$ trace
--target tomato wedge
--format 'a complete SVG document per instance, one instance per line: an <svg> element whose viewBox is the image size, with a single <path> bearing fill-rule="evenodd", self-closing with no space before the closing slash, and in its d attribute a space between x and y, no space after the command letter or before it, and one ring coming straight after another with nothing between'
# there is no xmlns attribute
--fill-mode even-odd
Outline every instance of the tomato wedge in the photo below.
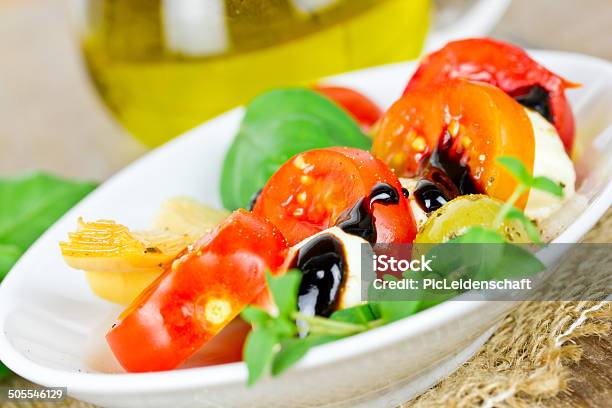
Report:
<svg viewBox="0 0 612 408"><path fill-rule="evenodd" d="M371 100L363 94L349 88L337 86L330 86L318 84L313 87L315 91L329 98L346 110L359 124L364 131L368 131L380 118L383 114L382 110Z"/></svg>
<svg viewBox="0 0 612 408"><path fill-rule="evenodd" d="M444 47L426 57L421 63L406 87L406 92L428 87L433 84L442 82L452 78L461 78L488 83L498 87L528 107L535 109L550 121L556 128L567 152L571 151L575 133L575 126L573 114L565 93L566 89L579 86L548 70L536 62L523 49L507 43L487 38L475 38L450 42Z"/></svg>
<svg viewBox="0 0 612 408"><path fill-rule="evenodd" d="M469 166L471 178L478 190L500 200L508 199L518 183L495 159L500 156L512 156L522 161L528 170L532 173L535 154L535 144L533 127L522 106L501 90L488 84L459 80L451 80L427 89L419 89L405 93L387 112L381 122L380 129L374 140L373 149L374 155L390 165L401 176L413 177L417 174L422 163L429 156L441 137L448 132L452 140L453 155L460 163ZM526 202L525 196L517 204L522 208Z"/></svg>
<svg viewBox="0 0 612 408"><path fill-rule="evenodd" d="M350 208L361 198L366 197L377 183L387 183L401 192L401 184L389 167L366 151L344 147L317 149L298 154L283 165L270 179L263 189L255 204L253 211L265 217L278 227L292 246L307 237L332 226L342 212ZM416 234L416 226L406 198L401 193L398 204L390 205L374 204L373 211L378 242L412 242Z"/></svg>
<svg viewBox="0 0 612 408"><path fill-rule="evenodd" d="M203 237L188 254L181 257L140 295L120 316L106 336L107 341L116 358L128 372L143 372L175 369L196 352L210 339L233 320L242 310L266 288L265 269L276 271L283 263L288 244L276 227L263 219L244 210L237 210L211 233Z"/></svg>

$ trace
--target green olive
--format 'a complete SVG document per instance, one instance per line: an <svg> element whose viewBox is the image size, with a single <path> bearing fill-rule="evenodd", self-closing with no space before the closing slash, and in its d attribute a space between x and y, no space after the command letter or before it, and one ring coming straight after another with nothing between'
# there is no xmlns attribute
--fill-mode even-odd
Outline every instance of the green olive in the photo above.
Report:
<svg viewBox="0 0 612 408"><path fill-rule="evenodd" d="M461 235L467 228L474 226L493 227L493 222L503 203L488 196L475 194L476 195L466 195L457 197L429 215L428 219L416 237L414 243L442 243ZM525 229L521 223L515 220L505 220L497 230L508 242L519 243L527 243L531 242Z"/></svg>

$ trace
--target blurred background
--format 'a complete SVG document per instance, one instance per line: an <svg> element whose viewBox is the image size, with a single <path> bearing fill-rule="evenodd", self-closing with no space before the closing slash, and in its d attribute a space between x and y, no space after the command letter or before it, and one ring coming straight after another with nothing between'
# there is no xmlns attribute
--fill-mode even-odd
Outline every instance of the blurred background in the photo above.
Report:
<svg viewBox="0 0 612 408"><path fill-rule="evenodd" d="M256 8L260 1L209 0L205 2L198 0L0 0L0 176L17 174L30 169L42 169L64 176L84 179L103 180L154 146L251 97L263 88L307 81L320 76L365 66L414 58L418 55L427 32L448 30L476 5L502 3L506 0L354 0L292 0L301 14L287 14L286 0L267 0L275 6L265 12ZM489 13L490 27L485 23L479 30L492 29L492 35L528 47L574 51L612 59L612 0L513 0L499 21L495 12ZM296 64L290 72L277 69L285 60L295 60ZM267 28L265 36L253 35L263 25ZM434 10L432 24L429 28L430 5ZM397 44L401 40L402 47L388 48L384 44ZM338 5L324 8L331 1ZM470 29L473 22L463 21Z"/></svg>

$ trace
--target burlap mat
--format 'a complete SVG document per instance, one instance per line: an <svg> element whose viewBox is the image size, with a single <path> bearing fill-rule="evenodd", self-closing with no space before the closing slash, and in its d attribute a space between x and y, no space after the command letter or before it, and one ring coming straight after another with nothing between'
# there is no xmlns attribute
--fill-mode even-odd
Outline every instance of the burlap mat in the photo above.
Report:
<svg viewBox="0 0 612 408"><path fill-rule="evenodd" d="M584 400L580 403L571 398L572 385L581 379L572 377L571 367L584 358L582 347L575 342L589 336L606 336L611 332L612 320L612 304L608 302L526 302L505 318L498 330L476 355L446 379L416 399L404 405L404 407L468 407L477 406L489 408L496 407L517 407L540 406L552 407L584 405ZM584 241L606 243L612 242L612 209L588 234ZM70 399L61 404L33 403L12 404L7 402L3 407L10 408L36 407L41 408L91 408L93 405ZM601 360L590 369L595 372L602 371L600 376L607 377L610 357L608 348ZM23 387L28 383L18 378L8 379L8 384ZM588 265L569 265L568 268L591 267ZM609 394L611 389L601 389L596 392ZM610 338L601 338L609 346Z"/></svg>

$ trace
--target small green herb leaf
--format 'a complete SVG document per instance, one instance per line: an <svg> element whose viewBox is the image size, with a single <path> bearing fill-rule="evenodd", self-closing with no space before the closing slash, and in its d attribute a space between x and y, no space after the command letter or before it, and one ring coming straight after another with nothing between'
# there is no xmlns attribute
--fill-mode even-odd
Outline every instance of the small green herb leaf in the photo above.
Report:
<svg viewBox="0 0 612 408"><path fill-rule="evenodd" d="M281 316L271 321L270 328L275 334L281 338L294 337L297 333L297 329L295 323L291 320L285 316Z"/></svg>
<svg viewBox="0 0 612 408"><path fill-rule="evenodd" d="M519 181L527 186L530 186L532 182L532 177L526 169L525 165L519 160L513 157L506 156L502 156L497 158L497 162L505 168Z"/></svg>
<svg viewBox="0 0 612 408"><path fill-rule="evenodd" d="M524 227L531 241L535 243L541 243L541 238L538 230L531 220L522 212L514 207L512 207L506 215L506 219L514 219L519 221Z"/></svg>
<svg viewBox="0 0 612 408"><path fill-rule="evenodd" d="M504 243L505 241L503 236L496 231L491 229L480 226L472 226L464 233L458 237L448 242L450 243L454 242L463 244L470 243Z"/></svg>
<svg viewBox="0 0 612 408"><path fill-rule="evenodd" d="M267 283L280 316L290 316L297 308L297 300L299 287L302 275L299 270L292 270L279 277L273 277L268 271L266 274Z"/></svg>
<svg viewBox="0 0 612 408"><path fill-rule="evenodd" d="M250 323L255 326L263 326L273 318L265 311L259 308L250 306L252 307L248 307L241 312L241 317L246 321Z"/></svg>
<svg viewBox="0 0 612 408"><path fill-rule="evenodd" d="M369 304L362 304L350 308L338 310L333 313L330 317L330 319L340 321L359 324L364 324L377 319Z"/></svg>
<svg viewBox="0 0 612 408"><path fill-rule="evenodd" d="M419 301L382 301L376 303L379 312L384 323L388 323L396 321L404 318L414 314L418 311Z"/></svg>
<svg viewBox="0 0 612 408"><path fill-rule="evenodd" d="M268 329L256 328L247 337L244 350L244 359L247 365L249 374L248 381L248 385L253 385L264 373L271 363L274 353L274 349L279 340L274 333Z"/></svg>
<svg viewBox="0 0 612 408"><path fill-rule="evenodd" d="M303 339L294 338L286 340L281 344L281 349L275 356L272 366L272 375L277 376L298 362L309 350L312 347L307 338Z"/></svg>
<svg viewBox="0 0 612 408"><path fill-rule="evenodd" d="M559 184L548 178L543 176L534 177L530 186L530 187L535 189L547 192L558 197L562 198L564 194L563 189Z"/></svg>

